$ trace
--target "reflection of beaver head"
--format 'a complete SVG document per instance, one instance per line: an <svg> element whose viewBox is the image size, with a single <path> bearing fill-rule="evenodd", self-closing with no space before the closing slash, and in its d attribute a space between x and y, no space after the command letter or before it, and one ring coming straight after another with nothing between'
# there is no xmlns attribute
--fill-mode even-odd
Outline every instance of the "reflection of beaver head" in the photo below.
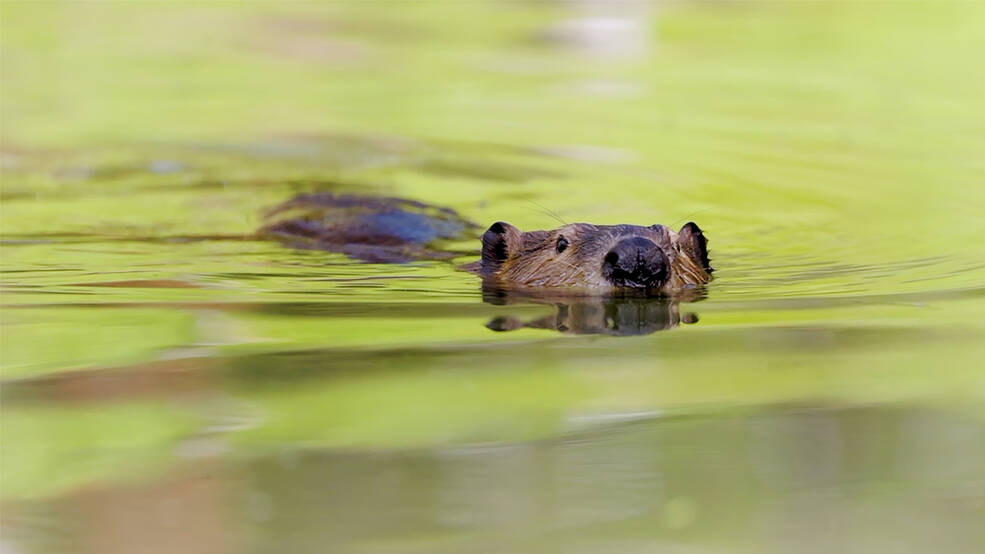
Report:
<svg viewBox="0 0 985 554"><path fill-rule="evenodd" d="M486 231L482 239L482 257L477 269L486 278L505 285L523 287L559 287L603 291L636 290L672 294L704 284L710 281L712 269L709 262L705 236L695 223L687 223L677 233L661 225L648 226L622 225L602 226L580 223L566 225L556 230L522 232L508 223L497 222Z"/></svg>
<svg viewBox="0 0 985 554"><path fill-rule="evenodd" d="M678 300L663 298L626 298L583 297L564 301L552 302L556 310L554 314L527 321L506 315L498 316L487 323L487 327L495 331L510 331L523 328L549 329L568 334L596 334L620 336L645 335L658 331L674 328L681 323L691 324L698 322L698 316L690 312L680 313Z"/></svg>

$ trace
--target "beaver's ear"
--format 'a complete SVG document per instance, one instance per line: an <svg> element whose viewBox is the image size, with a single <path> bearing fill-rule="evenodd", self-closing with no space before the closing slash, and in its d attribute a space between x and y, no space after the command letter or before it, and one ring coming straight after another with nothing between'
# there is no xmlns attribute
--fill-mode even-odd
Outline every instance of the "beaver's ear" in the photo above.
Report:
<svg viewBox="0 0 985 554"><path fill-rule="evenodd" d="M522 234L516 227L504 222L496 222L485 232L482 238L482 271L489 273L497 271L500 265L514 253Z"/></svg>
<svg viewBox="0 0 985 554"><path fill-rule="evenodd" d="M702 265L705 270L709 272L713 271L708 255L707 241L700 228L694 222L688 222L680 230L678 236L678 240L682 250L686 253L693 259Z"/></svg>

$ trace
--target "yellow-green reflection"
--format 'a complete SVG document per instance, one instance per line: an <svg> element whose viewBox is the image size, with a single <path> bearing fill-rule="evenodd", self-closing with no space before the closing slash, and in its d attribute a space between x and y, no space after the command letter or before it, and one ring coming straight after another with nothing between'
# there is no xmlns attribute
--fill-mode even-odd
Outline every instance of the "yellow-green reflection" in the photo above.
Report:
<svg viewBox="0 0 985 554"><path fill-rule="evenodd" d="M2 20L2 372L3 508L15 546L29 552L127 552L153 543L165 551L497 551L618 550L789 551L810 543L825 551L981 551L983 351L985 74L977 68L985 40L981 4L644 3L596 9L565 3L360 3L241 5L5 2ZM292 250L253 237L264 209L311 190L393 195L449 206L481 225L503 219L528 230L573 221L679 224L693 218L709 235L716 276L704 300L679 306L698 321L632 336L566 335L547 325L498 333L488 327L495 318L536 321L559 313L550 303L488 304L475 277L444 263L356 264L337 254Z"/></svg>

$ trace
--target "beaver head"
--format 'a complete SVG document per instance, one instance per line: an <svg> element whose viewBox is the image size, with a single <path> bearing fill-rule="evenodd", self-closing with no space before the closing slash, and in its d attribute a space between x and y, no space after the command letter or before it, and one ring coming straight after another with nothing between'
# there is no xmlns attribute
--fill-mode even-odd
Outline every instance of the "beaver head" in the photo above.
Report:
<svg viewBox="0 0 985 554"><path fill-rule="evenodd" d="M630 290L669 293L685 290L709 282L712 270L708 258L706 238L696 224L688 222L677 233L663 226L569 224L555 230L523 232L508 223L496 222L482 236L482 256L478 269L482 275L501 284L522 287L560 287L606 291Z"/></svg>

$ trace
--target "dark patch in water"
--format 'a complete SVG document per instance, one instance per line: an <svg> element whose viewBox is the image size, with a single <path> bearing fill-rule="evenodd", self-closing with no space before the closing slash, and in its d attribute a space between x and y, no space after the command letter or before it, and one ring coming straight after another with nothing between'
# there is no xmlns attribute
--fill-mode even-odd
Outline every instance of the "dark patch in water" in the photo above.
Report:
<svg viewBox="0 0 985 554"><path fill-rule="evenodd" d="M465 238L469 232L477 232L478 227L449 208L438 207L407 199L388 197L368 197L327 193L301 194L266 213L269 223L259 230L260 236L276 238L295 248L324 250L343 253L353 258L366 262L399 263L420 259L450 259L460 254L441 248L441 242Z"/></svg>

